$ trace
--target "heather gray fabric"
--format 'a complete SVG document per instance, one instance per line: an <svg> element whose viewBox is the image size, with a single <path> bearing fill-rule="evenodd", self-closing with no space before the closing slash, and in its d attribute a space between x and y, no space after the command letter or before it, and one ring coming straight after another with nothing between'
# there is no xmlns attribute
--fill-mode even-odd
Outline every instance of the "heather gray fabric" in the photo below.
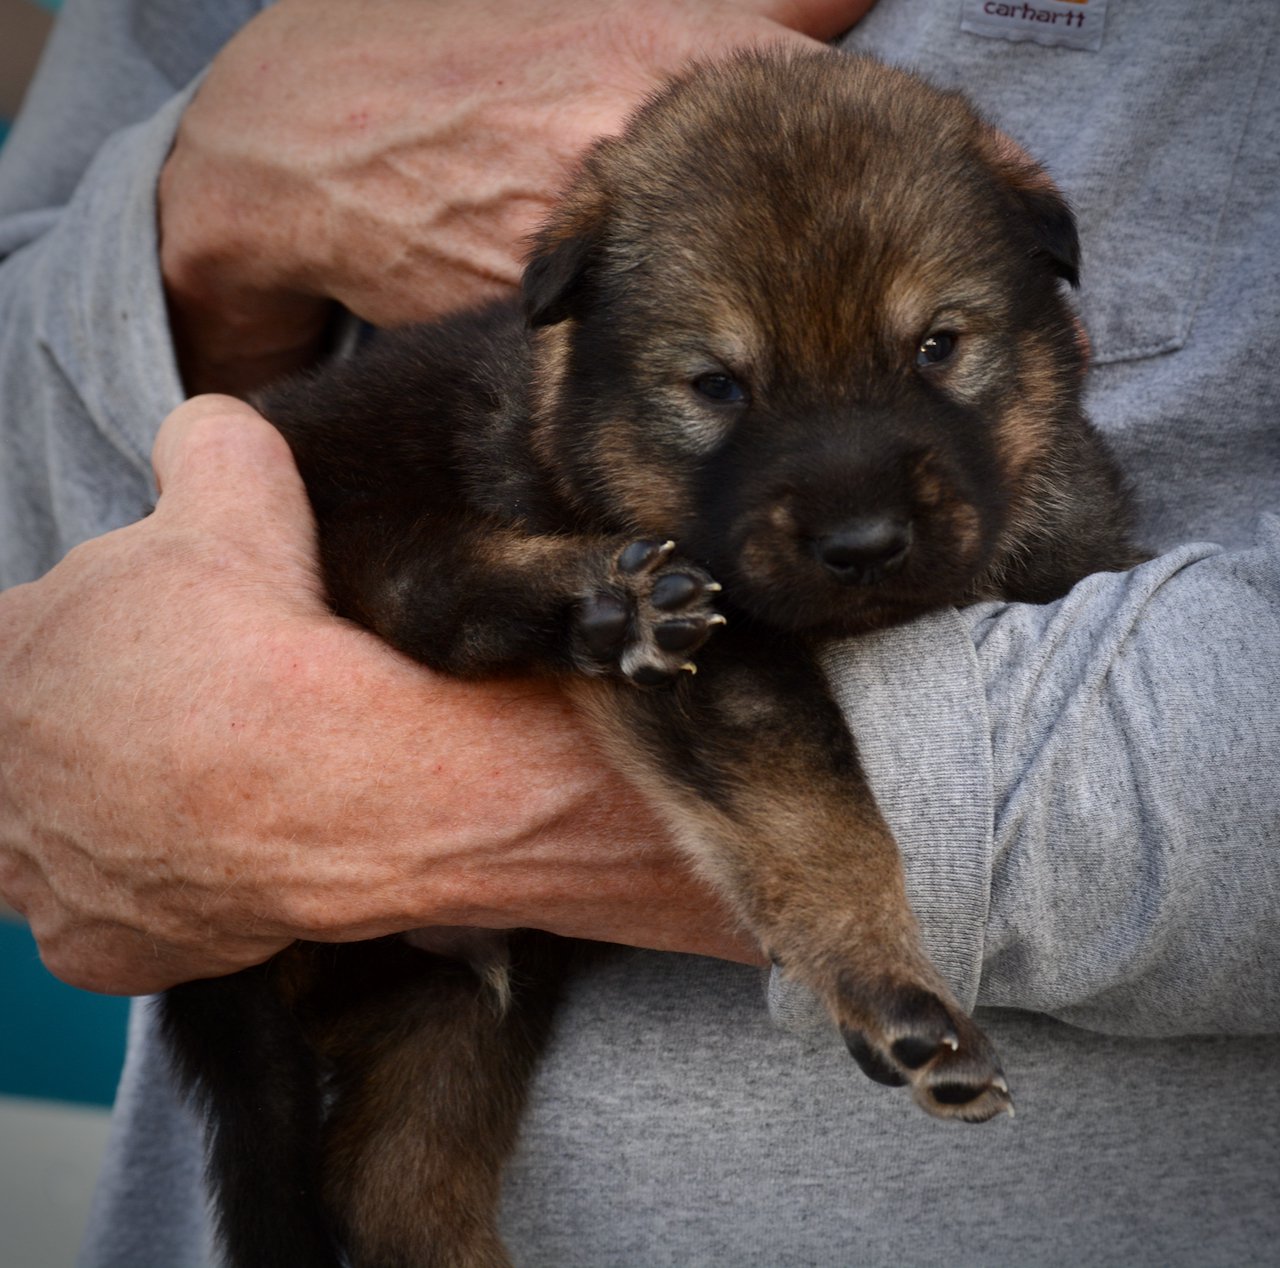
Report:
<svg viewBox="0 0 1280 1268"><path fill-rule="evenodd" d="M884 0L849 42L965 88L1052 169L1081 214L1086 262L1081 302L1097 351L1089 404L1138 485L1145 539L1161 555L1129 576L1093 578L1048 607L985 605L832 650L829 669L906 858L911 892L934 957L1000 1044L1019 1117L975 1129L938 1124L858 1074L803 991L739 967L687 957L621 952L574 983L507 1186L503 1223L518 1262L525 1265L1040 1264L1265 1264L1280 1233L1280 777L1280 547L1276 356L1280 321L1280 87L1272 0L1208 6L1185 0L1111 0L1102 48L1088 53L961 34L959 0ZM177 391L154 258L151 189L182 101L166 104L253 6L88 0L70 6L30 107L0 165L0 383L0 583L35 577L73 543L140 514L150 495L146 448ZM82 1260L85 1268L169 1268L202 1263L204 1235L195 1128L173 1097L145 1003L136 1009L113 1135Z"/></svg>

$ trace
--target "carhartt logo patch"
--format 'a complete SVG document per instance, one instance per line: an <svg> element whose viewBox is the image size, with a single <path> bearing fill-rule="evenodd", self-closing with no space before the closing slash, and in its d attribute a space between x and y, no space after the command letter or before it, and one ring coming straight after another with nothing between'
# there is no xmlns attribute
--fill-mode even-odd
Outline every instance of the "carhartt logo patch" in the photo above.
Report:
<svg viewBox="0 0 1280 1268"><path fill-rule="evenodd" d="M963 0L961 26L964 31L981 36L1092 50L1098 49L1102 43L1107 0L1028 0L1016 3L1011 0Z"/></svg>

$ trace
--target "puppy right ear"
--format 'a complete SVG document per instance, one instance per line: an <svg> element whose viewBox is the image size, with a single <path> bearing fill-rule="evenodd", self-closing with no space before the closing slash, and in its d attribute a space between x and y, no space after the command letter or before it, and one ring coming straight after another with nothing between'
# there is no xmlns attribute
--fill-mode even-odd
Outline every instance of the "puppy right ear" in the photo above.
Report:
<svg viewBox="0 0 1280 1268"><path fill-rule="evenodd" d="M535 234L522 279L522 297L527 320L533 328L555 324L572 315L583 293L593 265L600 256L607 213L607 199L594 166L588 162L575 185L547 223Z"/></svg>
<svg viewBox="0 0 1280 1268"><path fill-rule="evenodd" d="M556 324L571 315L574 300L581 292L596 245L593 237L576 234L560 238L547 245L539 244L527 263L522 280L522 293L526 318L532 328Z"/></svg>

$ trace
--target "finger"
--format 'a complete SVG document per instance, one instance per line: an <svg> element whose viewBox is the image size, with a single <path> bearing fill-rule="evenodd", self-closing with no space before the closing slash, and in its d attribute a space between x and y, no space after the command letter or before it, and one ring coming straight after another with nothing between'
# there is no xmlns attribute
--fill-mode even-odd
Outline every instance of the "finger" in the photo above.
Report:
<svg viewBox="0 0 1280 1268"><path fill-rule="evenodd" d="M136 996L155 994L196 978L221 976L249 965L245 964L213 964L207 961L198 962L161 953L127 954L100 942L95 945L59 949L51 954L42 953L41 957L46 969L61 981L78 989L101 995ZM273 949L264 952L264 960L274 953Z"/></svg>
<svg viewBox="0 0 1280 1268"><path fill-rule="evenodd" d="M874 5L877 0L761 0L752 6L764 16L793 31L824 41L831 40L852 28Z"/></svg>
<svg viewBox="0 0 1280 1268"><path fill-rule="evenodd" d="M301 486L287 446L280 434L255 410L245 402L229 396L207 395L192 397L170 413L162 424L152 450L152 466L162 496L203 490L206 485L224 483L228 476L261 481L264 490L281 491L278 484Z"/></svg>
<svg viewBox="0 0 1280 1268"><path fill-rule="evenodd" d="M33 927L44 968L61 981L78 989L105 995L144 995L164 990L182 980L181 973L163 962L162 956L157 952L138 954L141 948L121 949L115 935L103 928L79 928L75 936L67 938L42 937Z"/></svg>
<svg viewBox="0 0 1280 1268"><path fill-rule="evenodd" d="M105 920L77 920L64 926L54 919L52 932L38 919L30 923L45 968L60 980L76 988L100 994L133 996L157 993L187 980L226 975L267 959L285 946L284 941L258 940L251 943L243 940L217 948L203 947L197 953L187 948L180 948L130 927Z"/></svg>

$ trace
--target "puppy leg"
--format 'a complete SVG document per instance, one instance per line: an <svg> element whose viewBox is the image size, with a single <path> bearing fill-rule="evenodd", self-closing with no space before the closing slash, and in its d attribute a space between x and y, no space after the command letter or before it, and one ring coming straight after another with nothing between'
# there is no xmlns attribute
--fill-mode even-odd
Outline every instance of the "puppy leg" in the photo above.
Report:
<svg viewBox="0 0 1280 1268"><path fill-rule="evenodd" d="M194 981L167 991L160 1002L162 1023L180 1081L198 1109L206 1114L208 1179L215 1196L216 1221L229 1268L340 1268L322 1198L318 1164L321 1134L321 1102L316 1057L287 1001L307 966L295 946L264 964L218 979Z"/></svg>
<svg viewBox="0 0 1280 1268"><path fill-rule="evenodd" d="M911 1085L916 1102L935 1116L981 1122L1010 1107L1007 1088L989 1041L959 1006L921 948L917 927L907 902L898 850L859 767L854 746L808 650L782 640L735 632L732 625L701 657L699 674L670 692L646 693L582 682L573 693L596 720L613 756L655 796L692 862L719 887L771 956L823 999L864 1072L883 1083Z"/></svg>
<svg viewBox="0 0 1280 1268"><path fill-rule="evenodd" d="M510 997L483 985L470 967L417 950L402 938L315 951L326 967L310 1005L307 1028L324 1060L328 1105L322 1150L325 1200L352 1268L505 1268L509 1263L496 1229L501 1172L515 1142L528 1083L550 1029L559 976L570 944L535 932L511 935Z"/></svg>
<svg viewBox="0 0 1280 1268"><path fill-rule="evenodd" d="M383 507L326 526L321 541L328 584L336 610L361 622L406 654L442 672L463 676L556 671L625 677L641 685L655 685L676 675L722 620L712 611L712 596L720 589L702 569L675 556L673 544L614 535L560 534L534 535L472 514L445 523Z"/></svg>

